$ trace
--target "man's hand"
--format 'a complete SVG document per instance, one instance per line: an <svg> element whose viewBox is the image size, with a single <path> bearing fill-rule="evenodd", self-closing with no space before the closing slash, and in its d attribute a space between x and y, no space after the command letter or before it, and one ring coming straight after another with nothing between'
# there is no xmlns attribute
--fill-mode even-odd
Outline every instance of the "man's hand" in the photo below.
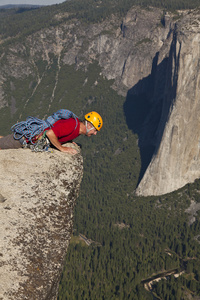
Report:
<svg viewBox="0 0 200 300"><path fill-rule="evenodd" d="M78 144L73 141L72 140L72 144L73 144L78 147Z"/></svg>
<svg viewBox="0 0 200 300"><path fill-rule="evenodd" d="M75 149L70 147L66 147L62 146L62 149L59 150L62 152L69 153L73 155L77 154L79 152Z"/></svg>
<svg viewBox="0 0 200 300"><path fill-rule="evenodd" d="M62 152L67 153L69 153L73 155L77 154L78 152L77 150L69 147L66 147L62 146L57 137L54 133L52 129L51 129L46 132L46 135L50 141L56 148Z"/></svg>

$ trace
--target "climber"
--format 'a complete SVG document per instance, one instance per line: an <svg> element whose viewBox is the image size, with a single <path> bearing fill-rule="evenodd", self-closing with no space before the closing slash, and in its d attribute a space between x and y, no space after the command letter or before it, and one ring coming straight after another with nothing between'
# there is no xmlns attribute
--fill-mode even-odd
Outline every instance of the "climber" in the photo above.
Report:
<svg viewBox="0 0 200 300"><path fill-rule="evenodd" d="M63 152L72 154L72 155L77 153L77 150L68 146L62 146L67 142L71 141L80 135L84 135L88 137L96 135L98 131L102 128L103 122L101 117L98 113L93 111L86 114L84 120L80 121L72 112L65 110L60 110L48 118L48 123L39 119L33 118L34 122L38 121L45 123L47 128L38 134L31 138L27 135L20 132L20 136L17 126L22 124L24 129L24 124L28 121L18 123L14 125L14 135L12 134L8 135L4 137L0 136L0 149L15 149L22 148L28 144L34 145L37 141L44 133L50 143L50 146L54 147ZM71 117L62 118L63 111ZM54 117L58 113L60 114L58 118ZM55 121L52 124L52 118ZM73 143L76 145L76 143L72 142Z"/></svg>

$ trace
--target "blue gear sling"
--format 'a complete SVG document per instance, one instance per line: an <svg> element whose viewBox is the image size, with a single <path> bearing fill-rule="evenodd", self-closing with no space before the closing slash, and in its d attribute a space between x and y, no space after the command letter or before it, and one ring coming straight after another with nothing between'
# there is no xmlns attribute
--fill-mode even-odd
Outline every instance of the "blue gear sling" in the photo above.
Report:
<svg viewBox="0 0 200 300"><path fill-rule="evenodd" d="M35 117L27 117L26 121L22 121L13 125L11 129L14 133L14 137L17 141L24 137L25 138L32 144L33 144L32 139L36 136L40 134L48 128L51 128L55 122L61 119L65 119L74 118L76 121L76 128L78 124L78 117L72 112L68 110L64 109L60 109L52 115L47 118L46 120L42 120Z"/></svg>

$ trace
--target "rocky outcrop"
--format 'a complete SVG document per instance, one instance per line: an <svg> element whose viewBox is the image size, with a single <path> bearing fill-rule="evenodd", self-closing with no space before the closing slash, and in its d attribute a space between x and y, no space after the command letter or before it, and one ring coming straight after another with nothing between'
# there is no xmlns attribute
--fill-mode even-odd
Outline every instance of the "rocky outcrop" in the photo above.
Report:
<svg viewBox="0 0 200 300"><path fill-rule="evenodd" d="M0 252L0 299L6 300L17 299L57 299L57 294L60 275L62 271L63 264L72 231L72 225L73 211L78 193L82 176L82 158L80 154L72 156L54 150L54 153L35 153L28 149L21 149L17 150L8 150L0 151Z"/></svg>
<svg viewBox="0 0 200 300"><path fill-rule="evenodd" d="M159 104L162 107L160 115L160 119L155 134L150 136L154 139L155 151L151 161L137 189L137 195L158 195L171 192L200 177L200 81L200 76L199 72L200 60L200 29L199 14L198 11L187 15L178 23L174 31L167 63L166 68L165 86L161 95L156 92L152 98L153 102L152 112L146 121L146 126L150 127ZM158 59L158 66L163 62L163 55L161 50ZM159 79L157 75L155 82L155 91L159 90ZM146 129L146 133L150 132Z"/></svg>
<svg viewBox="0 0 200 300"><path fill-rule="evenodd" d="M76 69L87 70L90 64L96 60L101 68L101 76L114 80L112 86L119 94L126 97L124 112L129 129L138 134L142 165L139 185L137 189L137 195L155 195L167 193L179 188L199 177L199 119L198 115L199 105L199 25L200 13L198 9L189 11L178 11L174 14L155 8L142 9L138 7L132 7L123 19L113 14L106 20L96 23L83 23L75 17L66 19L67 13L65 12L53 16L61 21L58 26L42 29L28 36L20 43L14 40L2 53L0 59L0 107L3 119L7 120L7 114L10 114L9 121L20 120L27 116L26 111L33 111L36 116L42 109L47 115L55 103L65 103L61 100L69 93L64 88L64 84L59 82L66 72L65 67L73 64ZM43 101L49 99L47 103L48 109L43 107ZM25 95L21 89L23 85L27 88ZM62 94L58 93L60 83L62 87ZM94 77L94 85L99 84ZM51 81L51 90L48 88ZM85 77L84 84L88 81ZM19 110L23 105L23 110Z"/></svg>
<svg viewBox="0 0 200 300"><path fill-rule="evenodd" d="M64 65L71 65L75 64L77 69L87 69L89 64L97 60L102 69L102 75L109 79L114 79L113 87L121 94L126 96L128 90L135 85L138 81L151 74L152 60L163 45L174 25L173 15L166 15L164 18L162 9L150 8L146 10L134 6L127 14L125 18L120 20L118 16L113 15L108 19L100 23L87 25L76 19L61 23L60 26L43 29L29 36L21 43L12 43L0 59L1 68L0 73L0 96L0 108L8 105L7 96L4 91L4 85L8 77L13 79L22 80L31 77L34 82L34 88L29 84L32 90L31 97L35 94L52 65L57 68L56 76L57 78L61 69ZM27 55L27 49L30 49L28 57ZM14 82L12 88L16 88ZM56 89L56 78L54 90ZM52 99L54 95L52 91Z"/></svg>

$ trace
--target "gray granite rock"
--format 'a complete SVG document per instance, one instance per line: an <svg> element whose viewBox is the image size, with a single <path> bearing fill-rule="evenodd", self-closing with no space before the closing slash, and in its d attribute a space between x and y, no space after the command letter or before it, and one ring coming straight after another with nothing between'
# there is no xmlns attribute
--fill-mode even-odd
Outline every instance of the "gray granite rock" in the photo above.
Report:
<svg viewBox="0 0 200 300"><path fill-rule="evenodd" d="M54 153L35 153L28 149L21 149L17 150L4 150L0 151L0 299L6 300L27 299L57 299L58 286L64 260L69 242L73 224L73 211L78 194L83 171L82 164L82 157L80 153L74 156L54 150Z"/></svg>

